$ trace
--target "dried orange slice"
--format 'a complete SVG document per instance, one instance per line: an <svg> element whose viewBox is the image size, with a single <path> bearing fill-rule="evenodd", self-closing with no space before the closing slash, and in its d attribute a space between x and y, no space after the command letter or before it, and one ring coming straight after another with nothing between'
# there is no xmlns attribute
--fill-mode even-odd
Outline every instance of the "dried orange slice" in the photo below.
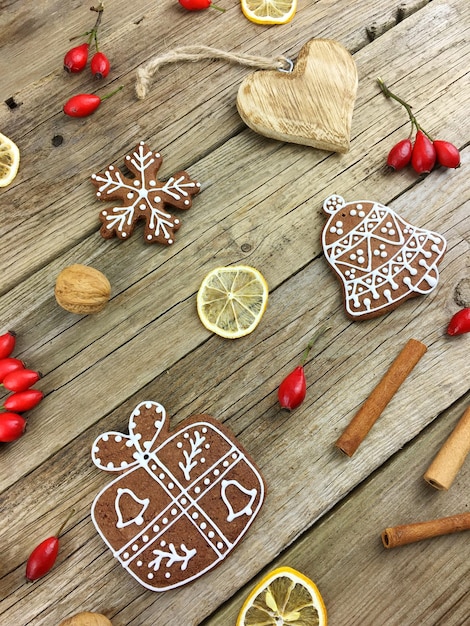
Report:
<svg viewBox="0 0 470 626"><path fill-rule="evenodd" d="M4 187L10 184L16 176L19 167L20 159L20 155L18 147L14 142L4 135L0 133L0 187Z"/></svg>
<svg viewBox="0 0 470 626"><path fill-rule="evenodd" d="M327 614L325 605L318 589L312 581L298 571L288 567L281 567L267 574L263 579L252 591L246 600L239 614L236 626L327 626Z"/></svg>
<svg viewBox="0 0 470 626"><path fill-rule="evenodd" d="M207 329L223 337L232 339L241 337L250 333L256 328L267 307L268 295L268 286L262 274L254 268L247 266L230 266L228 267L219 267L213 270L204 278L197 295L197 310L201 321Z"/></svg>
<svg viewBox="0 0 470 626"><path fill-rule="evenodd" d="M284 24L292 20L295 14L297 7L297 0L241 0L241 5L242 11L246 18L254 23L267 25Z"/></svg>

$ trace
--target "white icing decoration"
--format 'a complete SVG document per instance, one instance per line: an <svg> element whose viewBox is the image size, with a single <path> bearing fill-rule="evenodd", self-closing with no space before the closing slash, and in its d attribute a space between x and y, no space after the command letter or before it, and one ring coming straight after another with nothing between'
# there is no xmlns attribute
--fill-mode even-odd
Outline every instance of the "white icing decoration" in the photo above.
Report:
<svg viewBox="0 0 470 626"><path fill-rule="evenodd" d="M171 177L165 184L155 180L146 181L146 170L155 163L155 157L159 159L160 155L147 149L144 144L140 143L137 150L133 152L131 156L127 155L126 160L132 164L138 174L138 178L132 179L125 178L119 170L111 166L102 174L93 174L92 179L101 183L96 192L97 197L103 198L103 194L110 195L119 190L128 190L126 196L129 206L113 206L109 213L102 210L101 214L106 218L106 228L110 230L114 229L120 238L127 237L126 229L131 228L135 220L137 210L147 212L147 231L151 231L146 234L147 240L153 240L162 236L170 243L174 243L170 233L180 223L172 215L163 210L165 203L171 204L178 203L183 197L185 209L191 206L191 196L195 189L201 186L191 181L185 182L185 176Z"/></svg>
<svg viewBox="0 0 470 626"><path fill-rule="evenodd" d="M173 543L168 543L168 551L159 550L155 550L152 552L156 557L155 559L149 562L148 567L154 571L158 571L164 559L166 559L166 567L168 568L172 567L175 563L179 563L182 571L186 570L189 562L197 553L197 549L189 549L183 544L180 545L180 551L183 553L179 555Z"/></svg>
<svg viewBox="0 0 470 626"><path fill-rule="evenodd" d="M250 516L254 513L252 507L258 493L257 489L247 489L236 480L226 480L222 480L221 492L221 496L228 511L227 521L231 522L242 515L246 515ZM229 486L234 486L239 490L250 498L249 502L242 509L237 512L235 512L226 494L226 491Z"/></svg>
<svg viewBox="0 0 470 626"><path fill-rule="evenodd" d="M142 525L144 520L143 516L148 507L150 500L147 498L141 499L131 490L127 488L118 488L115 500L115 508L118 519L116 525L117 528L123 528L131 524ZM132 498L135 502L141 505L141 509L137 516L124 522L122 512L120 506L120 499L125 493Z"/></svg>
<svg viewBox="0 0 470 626"><path fill-rule="evenodd" d="M445 239L437 233L411 225L389 208L376 202L367 202L371 205L367 213L364 209L366 201L347 204L341 197L334 195L324 201L323 209L330 215L323 230L322 241L326 259L340 277L344 285L346 310L354 317L359 317L364 313L378 312L413 293L420 294L428 293L437 286L438 279L437 264L445 252L446 244ZM354 218L349 224L337 219L337 212L343 209L342 215L348 215ZM392 296L393 292L400 289L400 285L406 287L396 296ZM337 225L341 222L343 233L339 233ZM425 270L417 270L418 265Z"/></svg>
<svg viewBox="0 0 470 626"><path fill-rule="evenodd" d="M185 459L185 462L180 461L178 465L182 471L186 480L189 481L191 478L191 472L193 468L198 464L196 458L202 451L201 446L205 440L205 437L200 435L200 434L196 429L194 432L194 438L189 438L190 447L190 451L183 450L183 455ZM202 459L199 460L202 462Z"/></svg>

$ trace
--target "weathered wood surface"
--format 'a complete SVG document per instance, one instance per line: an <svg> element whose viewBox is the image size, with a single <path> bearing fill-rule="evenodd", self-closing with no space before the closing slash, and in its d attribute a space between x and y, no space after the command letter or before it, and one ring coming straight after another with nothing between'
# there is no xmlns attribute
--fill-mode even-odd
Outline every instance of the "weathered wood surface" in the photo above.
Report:
<svg viewBox="0 0 470 626"><path fill-rule="evenodd" d="M270 28L253 25L242 16L237 1L218 0L227 12L185 13L173 0L108 3L103 24L102 47L113 58L115 68L100 95L123 83L125 89L90 118L72 121L61 114L62 103L75 92L98 89L85 75L68 76L60 68L69 38L89 27L88 3L17 0L0 5L0 131L17 141L22 155L21 171L12 186L0 191L2 253L0 295L1 327L18 331L17 355L43 372L44 402L31 412L26 437L0 449L0 547L0 623L17 626L54 624L80 609L104 612L116 626L157 624L231 624L256 576L283 561L311 575L325 596L331 624L464 624L470 613L467 534L386 552L378 538L383 527L468 510L468 460L449 492L436 493L421 479L425 469L469 402L468 337L449 339L443 334L449 317L462 304L469 306L469 108L470 9L466 0L396 2L299 2L299 11L289 26ZM144 398L163 403L174 426L192 413L209 412L230 427L262 468L269 491L264 509L247 536L226 563L185 588L160 595L144 590L122 570L95 532L89 513L92 499L108 479L91 464L90 445L101 431L126 429L129 412ZM187 41L266 56L294 55L313 36L335 38L354 54L360 78L349 153L338 155L262 138L243 126L234 106L238 85L249 69L212 62L163 67L147 99L139 103L133 93L136 66ZM440 232L449 240L438 289L426 298L415 298L387 316L359 324L344 317L338 285L321 254L322 201L333 192L350 199L375 199L391 206L411 222ZM98 204L88 177L110 163L121 165L123 157L141 138L164 155L163 176L185 167L203 186L172 247L144 246L140 229L125 243L99 238ZM270 285L270 304L259 328L250 336L231 343L209 334L198 322L194 297L202 277L213 267L241 261L256 266ZM410 100L425 129L460 146L464 165L457 171L437 170L422 180L408 170L390 175L382 166L389 147L408 133L405 111L381 95L374 80L379 76ZM352 459L342 458L332 444L409 336L425 342L429 350ZM113 288L112 300L100 315L79 318L57 307L52 290L60 269L76 262L92 265L106 274ZM289 417L278 409L275 389L297 361L314 328L327 318L332 328L318 343L307 366L309 388L306 403ZM58 527L69 507L76 509L53 572L32 585L24 581L25 561L32 547ZM60 135L64 142L55 148L51 138Z"/></svg>

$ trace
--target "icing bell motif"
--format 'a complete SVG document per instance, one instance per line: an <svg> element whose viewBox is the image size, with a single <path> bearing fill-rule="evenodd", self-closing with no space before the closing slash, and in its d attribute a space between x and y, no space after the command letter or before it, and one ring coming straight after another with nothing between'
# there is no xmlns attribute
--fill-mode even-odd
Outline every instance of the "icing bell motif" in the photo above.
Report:
<svg viewBox="0 0 470 626"><path fill-rule="evenodd" d="M130 415L128 435L117 432L104 433L97 438L92 447L92 460L98 468L119 475L96 496L92 506L92 520L100 535L124 568L146 588L156 591L162 591L178 587L193 580L216 566L234 549L256 517L264 501L265 487L260 472L229 430L209 415L197 415L185 420L174 432L169 432L165 409L158 403L147 401L139 404Z"/></svg>
<svg viewBox="0 0 470 626"><path fill-rule="evenodd" d="M439 276L437 266L445 253L446 241L440 234L414 226L406 221L390 208L374 201L356 201L347 203L341 196L333 195L324 200L323 209L330 216L322 232L322 241L325 257L342 282L345 299L345 311L351 319L366 319L383 314L393 309L407 299L417 295L430 293L437 285Z"/></svg>

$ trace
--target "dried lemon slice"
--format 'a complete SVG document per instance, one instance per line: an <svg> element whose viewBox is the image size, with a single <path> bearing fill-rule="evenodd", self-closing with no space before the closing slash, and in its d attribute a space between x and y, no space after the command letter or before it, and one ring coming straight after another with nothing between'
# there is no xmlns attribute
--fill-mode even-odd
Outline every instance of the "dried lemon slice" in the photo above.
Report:
<svg viewBox="0 0 470 626"><path fill-rule="evenodd" d="M297 0L241 0L241 5L242 11L246 18L254 23L267 25L282 24L288 23L294 17L297 7Z"/></svg>
<svg viewBox="0 0 470 626"><path fill-rule="evenodd" d="M238 617L236 626L279 626L283 625L296 626L327 626L327 614L325 605L318 589L312 581L299 572L288 567L281 567L269 573L252 591L246 600Z"/></svg>
<svg viewBox="0 0 470 626"><path fill-rule="evenodd" d="M10 184L16 176L19 167L20 159L20 154L17 145L7 137L0 133L0 187L4 187Z"/></svg>
<svg viewBox="0 0 470 626"><path fill-rule="evenodd" d="M268 295L268 287L266 281L259 271L249 266L230 266L228 267L219 267L213 270L204 278L197 295L197 309L199 317L206 328L223 337L232 339L241 337L252 332L259 323L267 305Z"/></svg>

